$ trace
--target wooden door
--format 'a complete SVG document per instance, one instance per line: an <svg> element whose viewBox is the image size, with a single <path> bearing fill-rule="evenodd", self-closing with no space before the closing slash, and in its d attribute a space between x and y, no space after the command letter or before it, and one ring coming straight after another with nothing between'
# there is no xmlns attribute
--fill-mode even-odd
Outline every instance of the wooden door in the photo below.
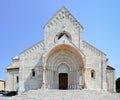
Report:
<svg viewBox="0 0 120 100"><path fill-rule="evenodd" d="M59 89L67 89L68 87L68 74L66 73L60 73L59 76Z"/></svg>

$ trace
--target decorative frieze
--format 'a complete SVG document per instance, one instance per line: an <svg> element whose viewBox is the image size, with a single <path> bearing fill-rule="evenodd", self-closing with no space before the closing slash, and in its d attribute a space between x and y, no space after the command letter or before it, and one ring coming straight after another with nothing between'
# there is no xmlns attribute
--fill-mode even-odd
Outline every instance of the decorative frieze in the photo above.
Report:
<svg viewBox="0 0 120 100"><path fill-rule="evenodd" d="M44 49L44 41L40 41L42 42L39 42L33 46L22 52L21 55L23 53L25 55L29 54L38 49Z"/></svg>
<svg viewBox="0 0 120 100"><path fill-rule="evenodd" d="M103 55L107 55L105 54L104 53L93 46L85 41L82 41L83 45L83 49L84 48L90 49L88 50L91 51L93 53L99 55L97 56Z"/></svg>
<svg viewBox="0 0 120 100"><path fill-rule="evenodd" d="M69 23L73 23L72 24L76 29L83 28L80 24L71 14L68 10L63 7L62 10L60 10L49 22L45 25L49 28L52 27L58 23L56 22L61 22L62 20L66 18L67 19L71 22Z"/></svg>

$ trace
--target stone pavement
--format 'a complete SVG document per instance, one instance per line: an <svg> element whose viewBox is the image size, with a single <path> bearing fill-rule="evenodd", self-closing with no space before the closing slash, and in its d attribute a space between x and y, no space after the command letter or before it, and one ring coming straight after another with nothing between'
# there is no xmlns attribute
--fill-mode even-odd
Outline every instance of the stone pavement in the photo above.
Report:
<svg viewBox="0 0 120 100"><path fill-rule="evenodd" d="M93 90L32 90L27 92L26 92L21 95L19 95L11 97L4 97L0 96L0 100L120 100L120 93L111 93L103 91Z"/></svg>

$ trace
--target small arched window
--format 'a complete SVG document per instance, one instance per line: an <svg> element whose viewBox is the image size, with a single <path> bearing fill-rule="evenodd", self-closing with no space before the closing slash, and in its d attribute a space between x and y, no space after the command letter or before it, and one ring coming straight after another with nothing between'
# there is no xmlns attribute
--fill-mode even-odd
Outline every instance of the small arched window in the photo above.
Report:
<svg viewBox="0 0 120 100"><path fill-rule="evenodd" d="M65 33L60 33L58 37L58 40L63 36L65 35L69 40L71 38Z"/></svg>
<svg viewBox="0 0 120 100"><path fill-rule="evenodd" d="M32 69L32 77L35 77L35 69Z"/></svg>
<svg viewBox="0 0 120 100"><path fill-rule="evenodd" d="M93 70L91 70L91 78L95 79L95 71Z"/></svg>
<svg viewBox="0 0 120 100"><path fill-rule="evenodd" d="M16 78L17 84L19 81L19 77L17 75Z"/></svg>
<svg viewBox="0 0 120 100"><path fill-rule="evenodd" d="M72 40L72 38L70 34L68 32L64 31L63 32L57 33L55 37L55 42L56 42L62 38L64 35L67 39Z"/></svg>

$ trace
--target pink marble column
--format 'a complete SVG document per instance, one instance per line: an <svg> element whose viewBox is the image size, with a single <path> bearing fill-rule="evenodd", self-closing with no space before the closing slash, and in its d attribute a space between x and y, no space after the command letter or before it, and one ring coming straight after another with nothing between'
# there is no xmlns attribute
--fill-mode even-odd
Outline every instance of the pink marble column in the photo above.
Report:
<svg viewBox="0 0 120 100"><path fill-rule="evenodd" d="M42 89L46 89L47 88L46 79L46 69L43 69L43 80L42 85Z"/></svg>
<svg viewBox="0 0 120 100"><path fill-rule="evenodd" d="M46 60L44 60L43 69L43 78L42 87L40 88L44 89L47 89L46 78Z"/></svg>

